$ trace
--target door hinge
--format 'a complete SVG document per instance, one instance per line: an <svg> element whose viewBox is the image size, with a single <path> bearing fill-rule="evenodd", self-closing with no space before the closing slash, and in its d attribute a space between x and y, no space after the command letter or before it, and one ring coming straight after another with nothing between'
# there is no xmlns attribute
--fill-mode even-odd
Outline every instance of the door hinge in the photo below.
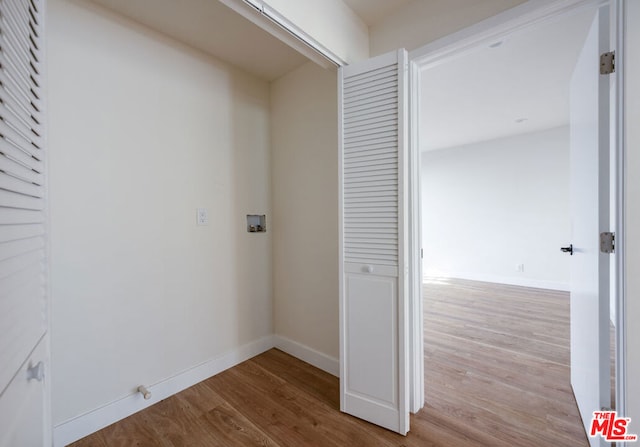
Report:
<svg viewBox="0 0 640 447"><path fill-rule="evenodd" d="M600 57L600 74L607 75L615 72L615 52L613 51L611 52L603 53Z"/></svg>
<svg viewBox="0 0 640 447"><path fill-rule="evenodd" d="M609 232L604 232L600 234L600 252L607 254L615 253L615 233Z"/></svg>
<svg viewBox="0 0 640 447"><path fill-rule="evenodd" d="M421 247L420 252L420 257L422 260L424 256L423 255L423 250Z"/></svg>

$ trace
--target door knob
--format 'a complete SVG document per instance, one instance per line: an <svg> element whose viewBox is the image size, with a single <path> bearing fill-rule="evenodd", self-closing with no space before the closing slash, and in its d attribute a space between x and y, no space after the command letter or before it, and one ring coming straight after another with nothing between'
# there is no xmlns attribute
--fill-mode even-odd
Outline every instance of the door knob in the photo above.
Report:
<svg viewBox="0 0 640 447"><path fill-rule="evenodd" d="M561 251L565 253L570 253L568 254L573 255L573 246L571 243L570 246L566 247L561 247Z"/></svg>
<svg viewBox="0 0 640 447"><path fill-rule="evenodd" d="M39 382L42 382L44 378L44 363L41 361L34 366L30 366L27 370L27 379L30 380L35 380Z"/></svg>

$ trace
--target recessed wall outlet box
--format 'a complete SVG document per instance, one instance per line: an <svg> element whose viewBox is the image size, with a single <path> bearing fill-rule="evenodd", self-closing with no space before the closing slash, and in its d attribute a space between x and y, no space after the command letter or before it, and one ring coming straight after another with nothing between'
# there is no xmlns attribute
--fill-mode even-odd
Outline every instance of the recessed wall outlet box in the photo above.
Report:
<svg viewBox="0 0 640 447"><path fill-rule="evenodd" d="M524 272L524 264L517 264L516 267L516 271L519 272Z"/></svg>
<svg viewBox="0 0 640 447"><path fill-rule="evenodd" d="M198 226L205 226L209 224L208 211L206 208L197 208L196 218L196 222Z"/></svg>
<svg viewBox="0 0 640 447"><path fill-rule="evenodd" d="M247 215L247 232L254 233L261 233L266 232L266 215Z"/></svg>

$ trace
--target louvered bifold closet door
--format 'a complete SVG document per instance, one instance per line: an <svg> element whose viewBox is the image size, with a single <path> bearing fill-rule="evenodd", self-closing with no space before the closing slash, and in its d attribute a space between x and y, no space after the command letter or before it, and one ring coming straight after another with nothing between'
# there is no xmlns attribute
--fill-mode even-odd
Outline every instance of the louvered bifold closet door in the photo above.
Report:
<svg viewBox="0 0 640 447"><path fill-rule="evenodd" d="M408 406L407 329L405 324L407 313L405 259L407 251L406 211L406 159L406 111L407 81L406 52L402 50L346 67L340 70L340 246L340 318L341 410L404 435L408 430L409 411Z"/></svg>
<svg viewBox="0 0 640 447"><path fill-rule="evenodd" d="M0 0L0 392L4 391L47 330L45 279L45 165L43 134L42 85L42 4L37 0Z"/></svg>

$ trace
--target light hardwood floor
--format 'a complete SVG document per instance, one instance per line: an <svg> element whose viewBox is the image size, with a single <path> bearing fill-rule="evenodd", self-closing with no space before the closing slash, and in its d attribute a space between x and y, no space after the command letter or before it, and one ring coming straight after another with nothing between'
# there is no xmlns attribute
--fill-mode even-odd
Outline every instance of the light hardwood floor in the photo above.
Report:
<svg viewBox="0 0 640 447"><path fill-rule="evenodd" d="M407 437L400 436L339 412L338 379L277 350L272 350L239 365L75 443L73 447L138 446L396 446L415 447L584 446L588 445L569 386L568 349L568 295L564 293L464 281L431 281L425 288L425 355L426 403L422 411L411 417L411 431Z"/></svg>
<svg viewBox="0 0 640 447"><path fill-rule="evenodd" d="M479 445L566 446L588 445L570 385L569 352L569 293L461 280L442 280L432 279L425 286L425 359L426 403L447 415L450 426L476 436Z"/></svg>

